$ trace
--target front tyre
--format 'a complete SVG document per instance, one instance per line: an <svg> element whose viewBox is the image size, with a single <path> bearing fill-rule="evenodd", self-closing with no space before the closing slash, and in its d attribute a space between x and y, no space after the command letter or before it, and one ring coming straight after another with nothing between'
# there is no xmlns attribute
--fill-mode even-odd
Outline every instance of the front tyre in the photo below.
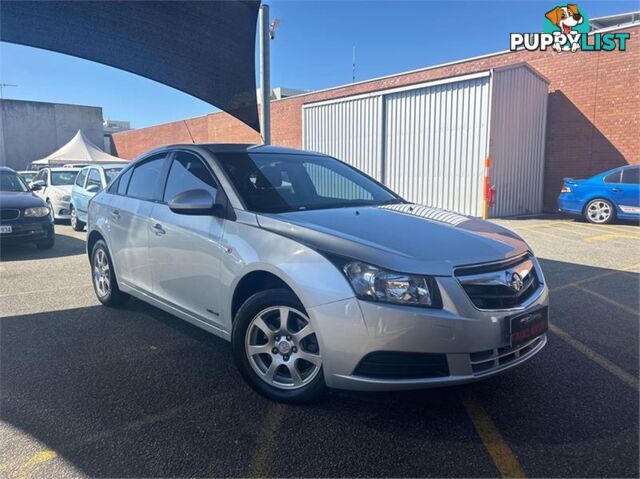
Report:
<svg viewBox="0 0 640 479"><path fill-rule="evenodd" d="M106 244L103 240L98 240L93 248L91 256L92 280L95 292L98 299L104 306L119 306L128 300L129 295L120 291L117 282L111 259Z"/></svg>
<svg viewBox="0 0 640 479"><path fill-rule="evenodd" d="M321 353L317 337L311 322L298 298L288 289L273 289L254 294L241 307L235 317L231 336L234 359L241 374L251 387L261 394L273 400L290 403L300 403L310 401L322 395L326 388L323 375Z"/></svg>
<svg viewBox="0 0 640 479"><path fill-rule="evenodd" d="M77 232L83 231L85 225L78 217L77 211L73 205L71 205L70 212L70 224L74 231L79 231Z"/></svg>
<svg viewBox="0 0 640 479"><path fill-rule="evenodd" d="M587 204L584 211L585 218L588 222L596 224L607 224L612 222L615 218L615 208L610 201L603 199L594 199Z"/></svg>

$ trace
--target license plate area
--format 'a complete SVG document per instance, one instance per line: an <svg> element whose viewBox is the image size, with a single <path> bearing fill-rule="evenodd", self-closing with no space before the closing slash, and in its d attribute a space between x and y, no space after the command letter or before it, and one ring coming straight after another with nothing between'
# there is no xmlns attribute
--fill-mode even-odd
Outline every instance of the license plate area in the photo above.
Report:
<svg viewBox="0 0 640 479"><path fill-rule="evenodd" d="M545 306L538 309L510 317L510 334L511 346L514 347L531 340L539 336L548 330L548 307Z"/></svg>
<svg viewBox="0 0 640 479"><path fill-rule="evenodd" d="M10 225L0 225L0 234L8 234L12 233L12 226Z"/></svg>

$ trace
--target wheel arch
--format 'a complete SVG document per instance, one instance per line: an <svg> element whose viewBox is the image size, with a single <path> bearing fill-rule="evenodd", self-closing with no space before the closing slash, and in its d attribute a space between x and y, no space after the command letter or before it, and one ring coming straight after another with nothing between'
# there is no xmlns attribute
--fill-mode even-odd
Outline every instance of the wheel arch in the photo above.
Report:
<svg viewBox="0 0 640 479"><path fill-rule="evenodd" d="M100 232L96 230L93 230L88 234L87 239L87 254L90 260L91 258L91 254L94 246L97 241L102 240L106 242L104 237Z"/></svg>
<svg viewBox="0 0 640 479"><path fill-rule="evenodd" d="M255 269L244 274L237 282L234 288L230 305L230 319L233 323L237 312L247 299L256 293L270 289L282 288L291 291L304 305L302 297L279 275L271 271L264 269Z"/></svg>

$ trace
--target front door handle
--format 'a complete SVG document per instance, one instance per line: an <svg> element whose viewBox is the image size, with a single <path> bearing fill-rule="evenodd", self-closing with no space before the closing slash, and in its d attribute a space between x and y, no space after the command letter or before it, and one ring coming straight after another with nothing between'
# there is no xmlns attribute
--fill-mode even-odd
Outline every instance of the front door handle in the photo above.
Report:
<svg viewBox="0 0 640 479"><path fill-rule="evenodd" d="M157 223L153 226L153 230L154 229L156 235L161 236L159 235L164 235L166 232L163 228L161 224Z"/></svg>
<svg viewBox="0 0 640 479"><path fill-rule="evenodd" d="M613 188L612 191L618 193L623 191L623 189L621 188Z"/></svg>
<svg viewBox="0 0 640 479"><path fill-rule="evenodd" d="M111 214L116 220L120 218L120 214L118 210L112 210Z"/></svg>

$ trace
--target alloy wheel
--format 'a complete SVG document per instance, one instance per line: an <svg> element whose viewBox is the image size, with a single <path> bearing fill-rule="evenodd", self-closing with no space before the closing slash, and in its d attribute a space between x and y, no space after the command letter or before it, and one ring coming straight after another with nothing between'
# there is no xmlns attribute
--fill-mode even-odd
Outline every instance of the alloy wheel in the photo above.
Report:
<svg viewBox="0 0 640 479"><path fill-rule="evenodd" d="M590 203L587 208L587 214L590 220L595 223L604 223L608 221L611 217L612 212L611 205L603 200L597 200Z"/></svg>
<svg viewBox="0 0 640 479"><path fill-rule="evenodd" d="M103 249L97 249L97 250L94 256L93 265L93 279L96 290L99 296L104 298L110 294L111 290L111 274L108 259L106 253Z"/></svg>
<svg viewBox="0 0 640 479"><path fill-rule="evenodd" d="M76 209L72 207L71 210L71 217L70 222L73 229L76 229L77 227L77 223L78 221Z"/></svg>
<svg viewBox="0 0 640 479"><path fill-rule="evenodd" d="M298 389L310 383L317 375L321 368L322 364L316 335L309 318L299 310L286 306L273 306L262 311L253 318L247 329L245 337L245 349L247 357L252 368L260 378L268 384L279 389Z"/></svg>

